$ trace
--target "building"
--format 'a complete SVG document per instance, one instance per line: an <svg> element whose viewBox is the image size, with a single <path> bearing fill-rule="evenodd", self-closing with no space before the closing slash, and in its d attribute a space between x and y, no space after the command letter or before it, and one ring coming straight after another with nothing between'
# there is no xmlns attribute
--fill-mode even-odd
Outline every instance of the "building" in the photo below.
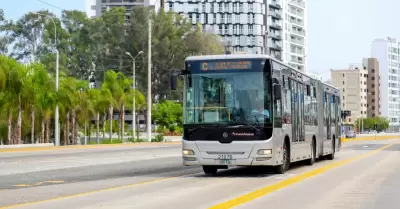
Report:
<svg viewBox="0 0 400 209"><path fill-rule="evenodd" d="M87 11L88 16L91 17L96 17L100 16L106 11L113 7L119 7L124 6L126 9L127 19L129 19L131 11L132 11L133 7L138 6L154 6L155 9L158 10L164 2L166 0L86 0L86 4L87 10L90 4L90 11Z"/></svg>
<svg viewBox="0 0 400 209"><path fill-rule="evenodd" d="M307 72L307 41L306 37L307 23L307 11L306 0L283 0L283 12L284 10L283 18L283 34L284 32L283 41L283 61L293 67L303 72Z"/></svg>
<svg viewBox="0 0 400 209"><path fill-rule="evenodd" d="M380 99L381 107L380 109L381 115L389 119L389 131L400 131L400 84L399 80L400 66L400 42L393 38L387 38L385 39L377 39L372 42L371 51L371 57L376 58L379 62L380 86Z"/></svg>
<svg viewBox="0 0 400 209"><path fill-rule="evenodd" d="M367 117L374 117L379 116L381 115L380 108L380 92L379 87L380 89L379 61L375 58L364 58L363 61L363 66L367 68L368 73L367 86Z"/></svg>
<svg viewBox="0 0 400 209"><path fill-rule="evenodd" d="M221 35L224 42L233 52L246 52L250 54L269 54L301 71L306 71L306 35L305 30L306 26L306 7L305 0L258 0L248 1L234 0L230 1L220 0L189 1L173 0L165 0L164 10L177 12L190 19L194 28L198 22L202 25L202 30Z"/></svg>
<svg viewBox="0 0 400 209"><path fill-rule="evenodd" d="M203 31L219 34L222 38L225 44L234 52L247 52L250 54L260 54L265 52L265 44L264 46L266 32L265 23L267 19L266 10L267 6L265 0L255 0L252 2L246 1L246 2L237 0L231 1L216 0L210 1L192 1L170 0L165 0L164 11L173 11L187 17L192 23L194 28L198 22L202 27ZM282 31L282 26L277 22L275 31ZM274 52L282 50L282 47L276 45ZM275 38L281 39L282 37L276 36ZM279 8L274 8L274 11L279 10Z"/></svg>
<svg viewBox="0 0 400 209"><path fill-rule="evenodd" d="M341 90L341 109L351 111L351 117L348 117L346 122L352 123L359 118L367 118L367 88L368 72L367 68L360 65L357 66L351 66L347 69L337 70L331 70L331 84Z"/></svg>

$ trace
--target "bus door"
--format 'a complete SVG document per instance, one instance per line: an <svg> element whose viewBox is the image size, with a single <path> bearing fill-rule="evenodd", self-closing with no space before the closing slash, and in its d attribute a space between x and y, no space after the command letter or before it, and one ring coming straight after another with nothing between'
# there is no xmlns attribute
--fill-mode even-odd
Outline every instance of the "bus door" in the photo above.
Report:
<svg viewBox="0 0 400 209"><path fill-rule="evenodd" d="M327 138L325 139L330 140L331 138L331 130L332 125L331 110L331 102L332 98L330 94L326 92L325 93L325 110L326 122L326 126L325 126L327 131L326 132L327 135L326 136Z"/></svg>
<svg viewBox="0 0 400 209"><path fill-rule="evenodd" d="M298 115L299 111L298 104L299 104L298 99L298 86L296 81L291 79L290 78L293 102L292 103L292 142L296 143L297 141L298 143Z"/></svg>
<svg viewBox="0 0 400 209"><path fill-rule="evenodd" d="M305 131L304 114L304 96L305 98L304 91L305 87L304 84L300 83L298 83L298 95L300 96L299 103L299 108L298 115L299 121L298 119L299 133L299 141L304 142L305 140Z"/></svg>

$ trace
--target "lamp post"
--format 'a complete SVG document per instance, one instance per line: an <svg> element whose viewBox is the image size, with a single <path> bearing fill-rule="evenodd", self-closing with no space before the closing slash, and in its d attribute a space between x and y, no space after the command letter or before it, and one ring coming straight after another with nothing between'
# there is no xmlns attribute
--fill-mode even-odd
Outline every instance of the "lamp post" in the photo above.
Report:
<svg viewBox="0 0 400 209"><path fill-rule="evenodd" d="M132 79L133 85L133 91L134 89L133 98L132 115L132 139L136 138L135 137L136 123L136 107L135 103L136 97L135 92L136 94L136 87L135 78L136 74L135 69L135 59L142 54L143 54L143 51L141 51L134 57L128 52L124 53L127 55L131 57L132 59L132 71L133 75Z"/></svg>
<svg viewBox="0 0 400 209"><path fill-rule="evenodd" d="M50 18L54 25L54 45L56 52L56 89L57 93L59 89L59 52L56 46L57 38L57 33L56 28L57 26L53 18L49 15L48 14L34 13L35 14L43 16ZM59 126L59 113L58 102L56 103L55 112L55 146L59 146L60 144L60 138L59 131L60 133Z"/></svg>

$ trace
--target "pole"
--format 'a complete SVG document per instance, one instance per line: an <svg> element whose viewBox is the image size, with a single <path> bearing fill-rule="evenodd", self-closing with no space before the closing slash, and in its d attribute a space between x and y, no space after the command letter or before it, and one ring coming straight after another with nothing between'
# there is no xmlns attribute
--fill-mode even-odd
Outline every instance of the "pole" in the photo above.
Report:
<svg viewBox="0 0 400 209"><path fill-rule="evenodd" d="M60 146L59 123L59 113L58 102L56 103L55 112L55 146ZM59 87L59 52L56 48L56 90L58 93Z"/></svg>
<svg viewBox="0 0 400 209"><path fill-rule="evenodd" d="M134 90L136 90L135 77L135 59L133 59L133 67L132 65L133 77L132 79L133 83L133 88L134 92L133 97L132 120L132 139L135 139L136 121L136 111L135 102L136 94L135 96L136 91Z"/></svg>
<svg viewBox="0 0 400 209"><path fill-rule="evenodd" d="M151 88L151 45L151 28L152 22L151 24L151 19L149 16L148 27L148 71L147 90L147 126L147 137L149 142L151 142L151 137L152 139L151 132L151 108L152 106L151 101L152 103L151 95L152 97Z"/></svg>

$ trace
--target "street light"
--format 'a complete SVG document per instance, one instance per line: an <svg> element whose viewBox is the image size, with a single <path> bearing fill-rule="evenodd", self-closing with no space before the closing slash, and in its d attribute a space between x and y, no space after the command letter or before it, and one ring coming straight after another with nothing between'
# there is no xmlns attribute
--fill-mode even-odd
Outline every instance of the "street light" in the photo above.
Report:
<svg viewBox="0 0 400 209"><path fill-rule="evenodd" d="M54 47L56 51L56 89L57 93L59 89L59 52L56 45L57 41L57 32L56 30L57 26L54 20L51 16L47 14L43 14L35 12L36 13L32 13L35 14L43 16L50 18L54 25ZM60 133L59 126L59 113L58 102L56 103L55 112L55 146L59 146L60 144L60 138L59 131Z"/></svg>
<svg viewBox="0 0 400 209"><path fill-rule="evenodd" d="M135 99L136 101L135 92L136 88L135 77L135 59L142 54L143 54L143 51L141 51L134 57L128 52L126 52L124 53L132 58L132 69L133 77L132 77L134 93L133 96L133 100L132 117L132 139L136 138L135 137L136 123L136 110Z"/></svg>

